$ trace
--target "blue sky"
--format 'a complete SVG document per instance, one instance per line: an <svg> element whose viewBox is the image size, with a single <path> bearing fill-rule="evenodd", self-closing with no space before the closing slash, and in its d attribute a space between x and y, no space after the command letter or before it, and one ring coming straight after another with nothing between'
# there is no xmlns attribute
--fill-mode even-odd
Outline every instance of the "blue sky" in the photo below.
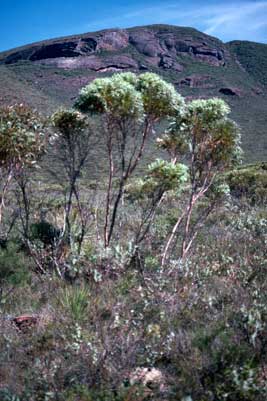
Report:
<svg viewBox="0 0 267 401"><path fill-rule="evenodd" d="M237 39L255 41L267 43L267 0L223 0L198 0L181 0L151 0L147 1L133 0L124 1L118 0L109 1L105 0L53 0L0 0L1 23L0 28L0 51L37 41L45 39L115 27L127 27L147 24L162 23L194 27L202 31L226 41Z"/></svg>

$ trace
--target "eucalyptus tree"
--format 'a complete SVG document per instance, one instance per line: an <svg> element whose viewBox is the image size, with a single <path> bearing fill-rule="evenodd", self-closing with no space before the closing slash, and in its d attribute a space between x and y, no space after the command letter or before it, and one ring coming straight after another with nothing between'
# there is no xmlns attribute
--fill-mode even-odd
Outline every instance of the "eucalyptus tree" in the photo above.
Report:
<svg viewBox="0 0 267 401"><path fill-rule="evenodd" d="M75 106L83 112L99 116L102 124L101 129L105 139L106 151L108 163L108 174L104 226L104 241L105 247L109 246L113 235L119 208L125 189L126 184L135 171L143 155L146 143L160 123L171 117L178 115L184 107L184 100L176 91L174 87L153 73L146 73L138 76L132 73L120 73L108 78L97 79L82 89Z"/></svg>
<svg viewBox="0 0 267 401"><path fill-rule="evenodd" d="M64 206L65 212L65 234L69 244L73 241L73 226L71 223L71 214L73 207L73 201L75 198L75 204L79 219L79 234L77 238L78 246L78 253L80 253L83 240L86 232L86 228L88 220L88 209L84 207L81 199L81 195L78 182L81 178L94 143L93 138L93 129L88 118L76 110L69 110L61 109L54 113L51 118L54 129L57 134L57 138L53 146L53 150L60 167L60 175L57 179L64 185L67 180L66 188L64 188L65 198Z"/></svg>
<svg viewBox="0 0 267 401"><path fill-rule="evenodd" d="M182 230L181 258L185 258L189 251L201 225L205 220L215 205L215 200L218 194L227 188L214 189L215 179L219 173L223 171L232 164L240 161L242 153L240 146L240 133L236 124L228 118L230 112L230 108L223 100L214 98L206 100L195 100L189 103L183 113L176 116L171 123L169 128L163 137L158 139L158 143L160 147L165 149L169 154L174 164L179 160L186 160L188 167L189 180L187 205L180 213L165 244L162 259L162 266L166 262L170 248L177 234L178 230ZM213 200L209 202L205 211L192 222L192 213L199 200L210 193L213 188Z"/></svg>
<svg viewBox="0 0 267 401"><path fill-rule="evenodd" d="M0 215L0 224L2 220L3 209L5 205L5 199L11 182L14 177L19 177L26 168L35 165L39 156L43 153L46 147L49 137L48 133L45 127L45 121L39 114L26 106L21 104L12 106L0 108L0 164L1 184Z"/></svg>
<svg viewBox="0 0 267 401"><path fill-rule="evenodd" d="M146 238L154 221L160 206L164 200L164 196L170 191L174 191L177 193L184 188L188 179L188 169L186 165L181 163L160 159L157 159L149 165L145 175L134 180L128 185L126 187L126 192L128 200L134 205L136 205L138 210L140 211L140 217L135 219L135 226L134 245L139 246L142 241Z"/></svg>

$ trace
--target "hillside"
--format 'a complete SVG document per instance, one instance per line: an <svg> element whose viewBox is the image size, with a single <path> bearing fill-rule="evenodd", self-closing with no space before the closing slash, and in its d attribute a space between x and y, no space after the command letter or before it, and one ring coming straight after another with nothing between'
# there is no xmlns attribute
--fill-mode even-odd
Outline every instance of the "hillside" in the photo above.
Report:
<svg viewBox="0 0 267 401"><path fill-rule="evenodd" d="M0 104L8 104L16 102L24 102L48 114L61 105L71 106L77 96L79 89L96 77L129 70L136 72L153 71L174 84L181 94L190 98L220 96L232 106L232 116L241 126L243 134L243 146L247 161L266 160L267 146L266 124L267 120L267 80L266 73L267 45L249 42L236 41L225 44L219 40L191 28L178 27L165 25L146 26L127 29L113 29L39 42L8 51L0 54Z"/></svg>
<svg viewBox="0 0 267 401"><path fill-rule="evenodd" d="M267 161L247 162L266 158L266 45L243 42L225 43L189 28L153 26L124 30L109 30L34 44L0 54L0 104L21 103L0 109L0 401L267 401L267 253ZM219 96L231 104L233 117L242 126L246 163L240 164L240 135L236 125L227 118L229 110L224 101L213 96ZM96 77L104 77L115 72L123 72L92 83L79 94L79 89ZM26 103L53 118L47 119L20 102ZM76 109L54 111L61 105L71 106L75 103ZM188 101L196 97L209 98L199 101ZM187 97L187 104L177 91Z"/></svg>
<svg viewBox="0 0 267 401"><path fill-rule="evenodd" d="M267 86L267 46L264 44L246 41L231 41L228 45L235 54L242 67L259 82L263 85Z"/></svg>

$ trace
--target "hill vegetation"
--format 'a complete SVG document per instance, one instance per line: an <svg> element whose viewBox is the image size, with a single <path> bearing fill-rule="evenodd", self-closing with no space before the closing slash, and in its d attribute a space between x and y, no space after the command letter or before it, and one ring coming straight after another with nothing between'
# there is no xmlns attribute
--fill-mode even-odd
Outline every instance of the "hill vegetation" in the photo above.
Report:
<svg viewBox="0 0 267 401"><path fill-rule="evenodd" d="M171 84L155 73L146 72L140 73L125 72L91 80L75 97L72 108L55 110L47 117L22 104L0 107L0 170L1 176L0 235L0 401L265 401L267 393L266 383L267 287L266 274L267 216L266 211L267 189L267 162L241 166L240 129L231 118L230 107L223 99L184 99ZM14 66L24 74L27 68L43 68L54 72L58 70L24 61L9 68L6 64L0 66L12 75ZM26 49L28 58L47 48ZM186 30L197 41L197 31ZM161 33L166 34L166 27L154 27ZM90 50L95 42L86 42ZM64 69L61 74L74 74Z"/></svg>
<svg viewBox="0 0 267 401"><path fill-rule="evenodd" d="M259 82L265 86L267 85L267 54L266 45L258 43L245 41L233 41L228 44L242 66L251 75Z"/></svg>

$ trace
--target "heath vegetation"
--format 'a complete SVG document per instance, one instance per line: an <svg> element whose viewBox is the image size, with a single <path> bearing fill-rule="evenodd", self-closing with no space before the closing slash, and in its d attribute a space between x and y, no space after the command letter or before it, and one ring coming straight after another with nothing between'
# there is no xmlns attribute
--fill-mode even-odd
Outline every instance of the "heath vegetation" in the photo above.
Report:
<svg viewBox="0 0 267 401"><path fill-rule="evenodd" d="M0 172L1 176L0 231L0 401L175 401L265 401L267 394L267 348L266 277L267 215L266 211L267 187L267 167L265 163L243 166L239 127L229 118L230 108L223 100L217 98L187 101L171 85L154 73L123 73L96 79L82 89L72 109L59 109L46 119L23 104L0 108ZM147 148L155 148L155 158L148 165L146 157Z"/></svg>

